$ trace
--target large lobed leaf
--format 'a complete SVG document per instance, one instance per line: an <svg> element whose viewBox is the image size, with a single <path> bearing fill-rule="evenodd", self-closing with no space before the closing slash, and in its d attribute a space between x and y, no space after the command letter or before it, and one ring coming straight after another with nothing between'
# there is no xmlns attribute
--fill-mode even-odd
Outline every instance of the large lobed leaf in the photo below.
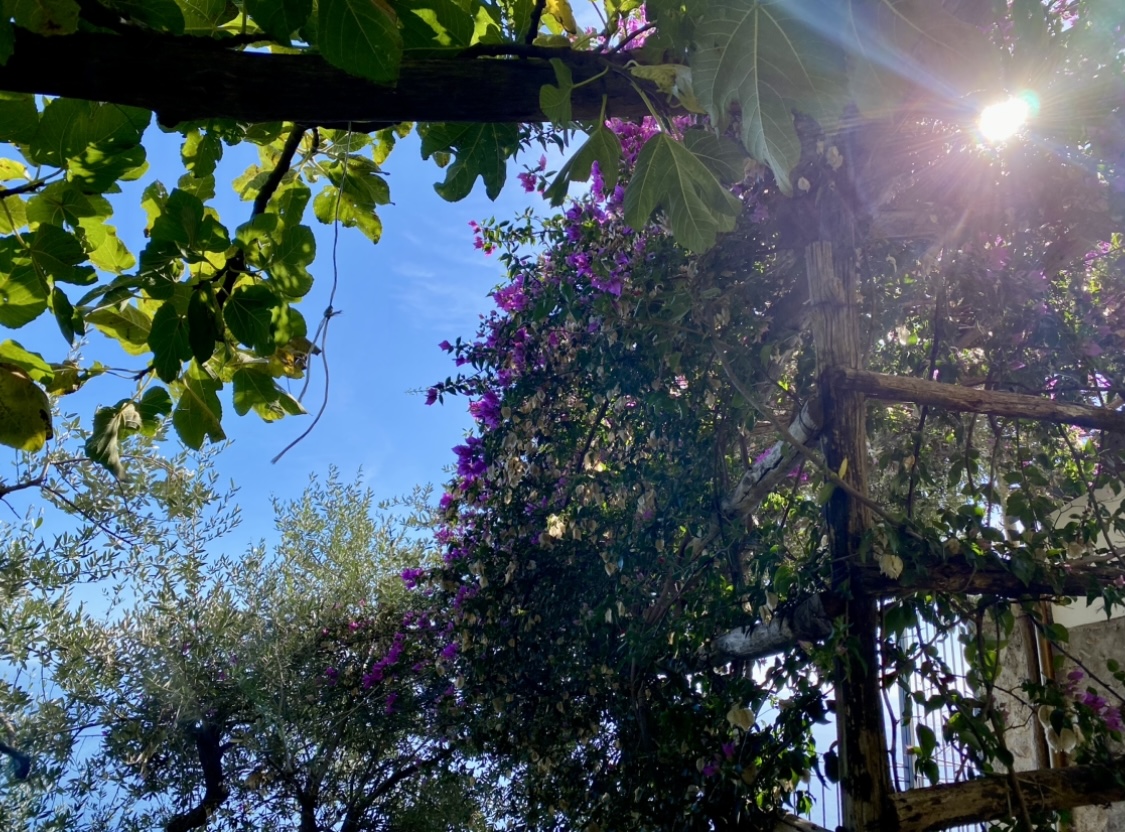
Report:
<svg viewBox="0 0 1125 832"><path fill-rule="evenodd" d="M516 124L434 124L420 126L419 131L422 138L422 158L443 153L455 153L455 159L447 168L445 181L434 186L438 194L448 201L459 201L470 193L478 176L484 180L488 197L495 201L506 181L507 161L518 146L518 128Z"/></svg>
<svg viewBox="0 0 1125 832"><path fill-rule="evenodd" d="M320 0L318 7L318 45L325 59L344 70L377 83L391 83L397 78L403 50L403 41L398 29L398 18L391 6L382 0Z"/></svg>
<svg viewBox="0 0 1125 832"><path fill-rule="evenodd" d="M713 247L718 233L732 231L742 203L721 185L709 169L684 146L663 132L652 137L645 145L638 156L635 172L626 191L624 205L626 223L635 228L641 228L658 207L663 207L667 213L672 232L677 242L692 251L701 252Z"/></svg>
<svg viewBox="0 0 1125 832"><path fill-rule="evenodd" d="M725 130L736 112L741 118L741 138L749 154L771 168L783 192L790 190L790 172L800 159L800 145L794 124L795 110L815 118L828 129L843 109L845 86L843 50L826 33L822 35L816 26L823 3L800 3L790 0L720 0L711 5L695 30L696 52L691 63L695 94L719 131Z"/></svg>

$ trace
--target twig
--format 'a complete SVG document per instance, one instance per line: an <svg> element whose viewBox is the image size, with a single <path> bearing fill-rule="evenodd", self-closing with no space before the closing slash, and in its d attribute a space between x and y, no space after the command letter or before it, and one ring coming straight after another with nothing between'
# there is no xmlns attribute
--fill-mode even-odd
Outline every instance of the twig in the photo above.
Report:
<svg viewBox="0 0 1125 832"><path fill-rule="evenodd" d="M657 24L654 22L649 22L631 33L618 44L610 50L608 54L616 54L622 51L626 45L639 36L655 29Z"/></svg>
<svg viewBox="0 0 1125 832"><path fill-rule="evenodd" d="M527 31L524 38L526 44L531 45L537 36L542 17L545 10L546 0L536 0L532 10Z"/></svg>
<svg viewBox="0 0 1125 832"><path fill-rule="evenodd" d="M44 475L31 480L22 481L10 486L7 485L0 481L0 500L4 500L10 494L24 489L41 487L45 481Z"/></svg>
<svg viewBox="0 0 1125 832"><path fill-rule="evenodd" d="M280 184L283 177L289 170L294 156L305 133L305 128L295 126L289 134L273 169L265 181L254 202L251 214L252 219L264 213L270 200Z"/></svg>
<svg viewBox="0 0 1125 832"><path fill-rule="evenodd" d="M24 184L10 188L0 189L0 199L18 195L35 191L49 183L49 178L43 178L30 181Z"/></svg>
<svg viewBox="0 0 1125 832"><path fill-rule="evenodd" d="M45 484L40 484L42 491L53 496L106 535L128 546L135 546L137 541L125 537L113 531L103 522L94 517L57 489Z"/></svg>

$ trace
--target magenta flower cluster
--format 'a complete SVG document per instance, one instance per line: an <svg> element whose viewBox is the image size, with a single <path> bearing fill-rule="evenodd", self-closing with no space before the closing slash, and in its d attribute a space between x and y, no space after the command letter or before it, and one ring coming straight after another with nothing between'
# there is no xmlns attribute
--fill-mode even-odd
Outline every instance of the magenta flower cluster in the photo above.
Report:
<svg viewBox="0 0 1125 832"><path fill-rule="evenodd" d="M1109 731L1120 733L1125 732L1125 728L1120 707L1110 705L1106 699L1089 688L1079 690L1079 686L1087 674L1081 669L1075 668L1068 672L1063 688L1064 692L1073 698L1075 702L1089 709L1097 719L1101 721Z"/></svg>

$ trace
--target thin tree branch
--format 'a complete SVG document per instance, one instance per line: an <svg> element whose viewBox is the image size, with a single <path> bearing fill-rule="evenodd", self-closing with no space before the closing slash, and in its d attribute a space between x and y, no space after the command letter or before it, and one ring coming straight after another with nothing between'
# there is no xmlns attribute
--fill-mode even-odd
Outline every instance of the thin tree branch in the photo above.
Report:
<svg viewBox="0 0 1125 832"><path fill-rule="evenodd" d="M295 126L290 132L285 142L274 167L262 186L254 201L251 215L251 219L264 213L270 200L291 166L293 158L305 133L305 129Z"/></svg>
<svg viewBox="0 0 1125 832"><path fill-rule="evenodd" d="M538 32L546 4L546 0L535 0L528 25L528 29L524 36L524 42L529 45L533 43L538 34Z"/></svg>
<svg viewBox="0 0 1125 832"><path fill-rule="evenodd" d="M49 183L50 178L42 178L33 180L21 185L10 188L0 189L0 199L23 194L35 191Z"/></svg>
<svg viewBox="0 0 1125 832"><path fill-rule="evenodd" d="M207 721L201 726L193 728L197 750L204 777L205 793L200 803L189 811L172 816L165 825L166 832L185 832L206 826L210 817L225 802L229 795L229 788L226 784L223 769L219 727Z"/></svg>

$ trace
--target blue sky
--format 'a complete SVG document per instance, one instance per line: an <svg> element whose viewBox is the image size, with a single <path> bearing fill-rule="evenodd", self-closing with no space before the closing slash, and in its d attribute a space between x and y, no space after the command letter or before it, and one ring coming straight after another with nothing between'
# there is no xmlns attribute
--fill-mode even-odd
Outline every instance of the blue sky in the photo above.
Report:
<svg viewBox="0 0 1125 832"><path fill-rule="evenodd" d="M267 424L253 414L238 417L224 396L224 427L232 444L216 459L219 473L239 484L244 521L231 543L235 547L271 535L273 520L270 497L298 497L312 473L323 475L334 464L348 479L360 469L379 500L406 493L419 483L442 484L452 451L471 424L464 400L454 399L426 408L421 391L455 371L451 358L436 346L443 340L472 336L479 316L493 307L488 294L504 274L499 264L475 249L469 222L492 216L507 217L541 200L522 191L511 165L508 184L495 203L488 200L481 185L462 203L445 203L432 188L444 173L431 161L422 161L416 137L401 141L386 162L393 203L379 210L384 226L382 241L375 246L355 229L340 229L338 250L339 282L327 348L331 385L328 407L314 431L275 465L269 461L306 428L321 401L323 374L318 360L305 402L310 415ZM135 254L144 247L140 192L157 178L171 189L183 171L179 157L180 135L163 133L153 124L146 135L150 171L112 199L118 233ZM228 148L216 175L216 208L229 230L249 219L250 204L239 201L229 183L257 158L255 147ZM327 305L331 283L332 228L316 222L310 211L307 218L318 238L314 288L300 306L312 330ZM60 404L89 425L96 405L111 404L131 393L130 383L102 376ZM61 360L66 348L49 314L17 331L4 333L53 360ZM128 356L94 330L83 355L117 366L140 367L140 359Z"/></svg>

